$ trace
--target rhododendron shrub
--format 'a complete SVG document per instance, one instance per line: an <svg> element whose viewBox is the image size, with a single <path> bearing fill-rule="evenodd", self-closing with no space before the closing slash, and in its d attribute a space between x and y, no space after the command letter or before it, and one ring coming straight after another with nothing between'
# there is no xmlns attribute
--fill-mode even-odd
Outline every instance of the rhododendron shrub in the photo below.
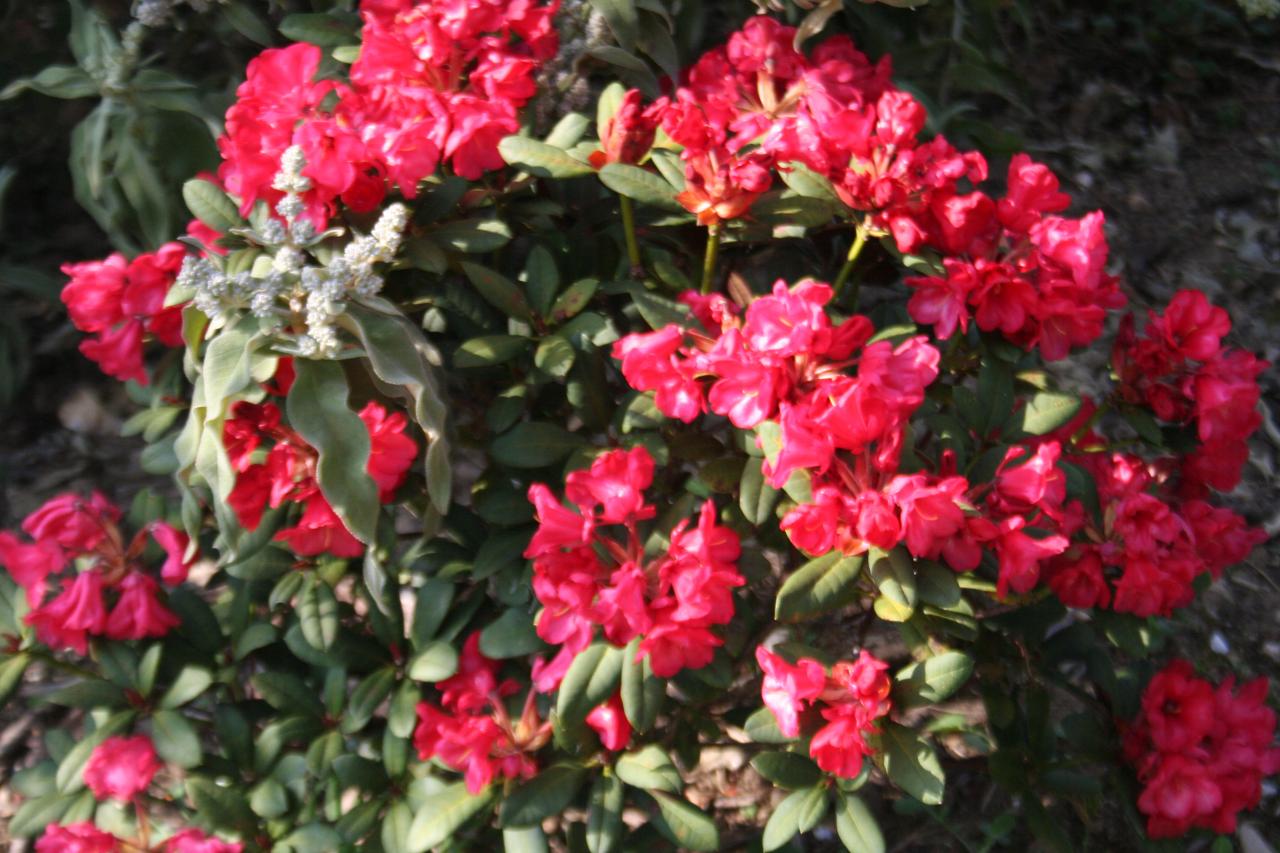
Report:
<svg viewBox="0 0 1280 853"><path fill-rule="evenodd" d="M1097 844L1089 823L1105 803L1154 838L1231 832L1278 764L1267 682L1158 663L1172 617L1265 538L1221 499L1242 477L1265 363L1230 344L1231 318L1199 291L1180 291L1167 306L1127 306L1125 284L1109 272L1103 213L1076 210L1051 169L1022 153L999 165L928 131L925 107L895 80L890 57L868 58L844 35L797 45L797 30L759 15L656 89L600 82L596 115L542 120L560 98L544 74L572 8L541 2L362 0L356 14L307 17L311 41L269 48L250 63L225 120L221 167L183 187L195 221L182 239L145 255L68 263L64 300L87 355L149 405L126 425L146 441L146 470L172 476L171 500L144 493L127 512L100 492L56 494L0 538L0 694L24 697L39 673L57 680L44 699L84 711L45 736L45 755L13 783L23 802L10 830L43 850L256 851L487 849L775 849L828 827L850 851L884 850L923 808L970 847ZM730 822L707 794L708 764L730 754L761 799ZM610 3L614 57L669 26L655 4ZM1056 365L1090 349L1110 355L1110 372L1083 389ZM976 802L1017 819L980 832Z"/></svg>

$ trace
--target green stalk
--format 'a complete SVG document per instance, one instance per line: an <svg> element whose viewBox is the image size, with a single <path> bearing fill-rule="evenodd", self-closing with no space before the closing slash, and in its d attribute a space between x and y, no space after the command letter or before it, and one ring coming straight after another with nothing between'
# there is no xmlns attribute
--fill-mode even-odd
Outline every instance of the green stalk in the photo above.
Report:
<svg viewBox="0 0 1280 853"><path fill-rule="evenodd" d="M856 261L866 243L866 232L860 225L855 232L855 238L847 255L846 261L833 284L834 298L838 299L854 268ZM858 285L855 285L852 302L852 307L856 309L858 290Z"/></svg>
<svg viewBox="0 0 1280 853"><path fill-rule="evenodd" d="M707 295L711 292L714 279L720 239L720 227L717 222L709 227L704 259L700 292Z"/></svg>
<svg viewBox="0 0 1280 853"><path fill-rule="evenodd" d="M630 267L631 276L638 279L643 277L643 267L636 233L634 212L631 199L626 196L619 195L621 216L623 224L626 246Z"/></svg>

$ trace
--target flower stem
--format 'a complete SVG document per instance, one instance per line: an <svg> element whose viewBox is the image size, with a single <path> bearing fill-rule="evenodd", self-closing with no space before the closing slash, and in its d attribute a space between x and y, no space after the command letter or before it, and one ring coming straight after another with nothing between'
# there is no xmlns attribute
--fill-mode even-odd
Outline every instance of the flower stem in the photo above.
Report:
<svg viewBox="0 0 1280 853"><path fill-rule="evenodd" d="M714 278L720 238L720 227L718 223L709 226L703 267L700 292L705 295L711 292Z"/></svg>
<svg viewBox="0 0 1280 853"><path fill-rule="evenodd" d="M866 242L866 232L863 227L857 226L855 233L855 238L850 248L845 262L833 284L834 297L838 299L853 270L855 264ZM852 307L856 309L858 290L858 284L855 284L852 300Z"/></svg>
<svg viewBox="0 0 1280 853"><path fill-rule="evenodd" d="M631 199L625 196L619 195L620 207L631 276L638 279L643 277L643 267L636 232L633 206Z"/></svg>

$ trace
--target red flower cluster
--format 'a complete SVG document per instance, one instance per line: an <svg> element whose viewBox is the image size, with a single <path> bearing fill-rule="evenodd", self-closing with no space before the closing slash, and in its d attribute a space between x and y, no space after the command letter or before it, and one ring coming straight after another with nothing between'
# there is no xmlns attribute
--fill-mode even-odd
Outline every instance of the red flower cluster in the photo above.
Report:
<svg viewBox="0 0 1280 853"><path fill-rule="evenodd" d="M808 706L822 703L820 713L826 723L811 736L809 754L823 770L844 778L854 778L862 772L865 757L873 752L865 737L880 733L875 721L889 713L891 683L885 672L889 665L862 649L857 660L837 662L829 672L816 660L802 657L793 664L760 645L756 650L756 660L765 674L761 689L762 699L774 716L783 735L790 738L800 736L800 714Z"/></svg>
<svg viewBox="0 0 1280 853"><path fill-rule="evenodd" d="M184 582L193 558L186 557L189 537L162 521L151 522L126 543L118 526L121 513L106 497L96 492L87 500L69 493L51 499L25 519L21 527L34 541L25 544L10 532L0 531L0 562L25 593L31 610L24 620L34 627L39 640L52 648L70 648L84 655L89 636L103 636L120 641L165 636L180 620L161 602L159 582L140 565L150 538L167 555L158 577L170 587ZM67 576L57 579L66 569L73 569ZM57 593L45 601L51 588Z"/></svg>
<svg viewBox="0 0 1280 853"><path fill-rule="evenodd" d="M1269 365L1249 352L1223 347L1220 340L1232 329L1226 310L1213 306L1199 290L1179 290L1161 315L1151 311L1142 335L1136 334L1132 315L1125 317L1113 348L1112 365L1119 379L1118 393L1125 402L1150 407L1161 421L1179 424L1195 423L1200 446L1182 462L1184 491L1202 497L1209 487L1227 492L1237 486L1248 455L1247 440L1262 422L1256 408L1261 393L1256 377Z"/></svg>
<svg viewBox="0 0 1280 853"><path fill-rule="evenodd" d="M162 766L150 739L143 734L130 737L109 737L94 749L83 770L83 780L98 800L113 799L127 803L148 788L156 773Z"/></svg>
<svg viewBox="0 0 1280 853"><path fill-rule="evenodd" d="M169 347L181 346L182 306L164 307L165 298L189 250L181 243L171 242L152 253L141 254L129 262L118 252L103 260L64 264L60 270L71 279L63 288L61 298L75 327L94 336L81 341L80 350L85 356L98 364L105 373L120 380L133 380L144 385L149 381L143 364L143 342L146 335Z"/></svg>
<svg viewBox="0 0 1280 853"><path fill-rule="evenodd" d="M497 141L519 129L518 111L536 91L534 75L540 62L555 54L559 40L551 22L557 3L499 1L414 3L409 0L364 0L360 6L364 25L360 55L350 69L350 85L314 79L322 55L318 48L304 43L265 51L251 63L226 118L226 133L218 142L224 161L218 173L227 190L240 199L245 214L259 198L274 204L282 193L271 186L283 152L293 144L302 148L313 187L304 196L311 222L319 228L332 213L336 198L354 211L370 211L382 201L391 183L407 198L414 198L418 183L435 171L441 159L448 159L456 173L470 180L504 164L497 150Z"/></svg>
<svg viewBox="0 0 1280 853"><path fill-rule="evenodd" d="M667 103L666 99L660 99L646 107L642 106L642 95L638 89L632 89L625 93L617 110L605 123L600 142L601 148L590 154L589 161L594 168L599 169L610 163L638 164L649 151L653 144L658 126Z"/></svg>
<svg viewBox="0 0 1280 853"><path fill-rule="evenodd" d="M566 479L565 497L577 510L566 508L544 484L532 484L528 493L540 524L524 554L533 560L533 589L543 607L536 626L539 637L562 648L550 664L534 666L534 682L541 693L555 689L575 656L590 644L598 625L611 644L621 646L640 636L639 653L649 656L654 674L664 678L709 664L722 641L711 629L729 623L735 610L731 590L745 582L735 569L740 550L738 536L716 522L714 503L705 502L694 528L686 518L671 531L669 549L655 557L646 556L637 522L655 517L656 507L645 503L643 492L653 482L654 462L648 451L640 446L629 451L611 450L596 458L589 470L573 471ZM621 528L621 538L605 532Z"/></svg>
<svg viewBox="0 0 1280 853"><path fill-rule="evenodd" d="M1174 660L1151 680L1143 695L1141 712L1133 725L1124 727L1123 749L1126 760L1135 767L1144 787L1137 806L1148 819L1147 832L1154 839L1177 837L1198 826L1222 834L1235 832L1237 814L1258 805L1262 779L1280 770L1280 749L1273 745L1277 716L1266 704L1269 680L1260 677L1236 689L1233 675L1217 687L1196 676L1190 662Z"/></svg>
<svg viewBox="0 0 1280 853"><path fill-rule="evenodd" d="M1084 517L1079 537L1065 553L1051 561L1046 569L1048 583L1062 601L1070 607L1107 607L1141 616L1168 615L1176 608L1189 604L1194 596L1192 582L1206 571L1216 578L1228 566L1242 561L1254 546L1266 538L1264 531L1249 527L1238 514L1198 499L1182 500L1168 492L1168 483L1160 464L1150 464L1131 454L1082 453L1069 458L1090 472L1097 483L1102 515L1101 527Z"/></svg>
<svg viewBox="0 0 1280 853"><path fill-rule="evenodd" d="M1058 191L1058 180L1048 168L1019 153L1010 163L1007 195L996 202L980 191L933 201L939 232L924 241L944 253L945 276L907 277L906 284L916 290L907 306L916 322L933 324L939 338L949 338L957 327L966 331L971 316L982 331L998 331L1007 339L1027 349L1038 347L1045 360L1062 359L1074 347L1085 346L1101 336L1107 310L1122 308L1126 302L1115 277L1105 274L1108 249L1103 228L1103 213L1095 211L1077 220L1045 215L1066 208L1070 198Z"/></svg>
<svg viewBox="0 0 1280 853"><path fill-rule="evenodd" d="M813 499L792 509L780 524L797 547L816 555L838 548L848 554L862 553L871 545L888 551L903 541L915 557L944 558L958 571L976 569L986 544L1000 556L1001 593L1008 586L1021 593L1035 585L1040 559L1062 552L1068 541L1058 534L1036 539L1025 530L1029 521L1057 526L1065 493L1063 475L1055 469L1057 447L1041 451L1028 461L1025 448L1011 448L1001 471L1025 460L1002 477L989 501L990 518L979 514L964 476L897 473L907 420L924 400L924 390L938 375L939 352L921 335L894 345L886 341L868 343L873 331L868 319L857 315L834 327L823 310L832 295L828 285L805 281L790 290L780 281L771 296L755 299L741 318L724 298L684 295L707 332L686 332L673 325L653 333L625 336L613 350L631 387L655 393L655 404L664 414L689 422L708 409L744 429L776 424L779 447L764 466L770 484L782 487L796 470L809 472Z"/></svg>
<svg viewBox="0 0 1280 853"><path fill-rule="evenodd" d="M35 845L36 853L120 853L142 849L136 841L126 842L107 832L100 830L91 822L83 821L74 824L49 826ZM205 835L197 829L189 828L178 832L154 849L166 853L242 853L244 844L223 841L215 837Z"/></svg>
<svg viewBox="0 0 1280 853"><path fill-rule="evenodd" d="M551 723L539 720L533 690L528 691L520 719L512 721L503 698L519 691L519 684L513 679L497 681L498 663L487 658L479 651L479 632L472 634L464 644L457 673L436 685L441 694L440 707L424 701L417 706L418 723L412 739L420 757L424 761L435 757L452 769L463 772L468 791L478 793L498 775L508 779L531 778L538 770L532 756L551 738Z"/></svg>
<svg viewBox="0 0 1280 853"><path fill-rule="evenodd" d="M284 422L278 405L269 401L259 404L240 401L232 407L232 415L224 424L223 440L231 465L238 473L228 501L244 529L256 530L267 507L277 508L286 503L301 503L304 511L295 525L279 530L273 538L287 543L297 555L314 556L325 553L347 558L363 555L365 546L349 531L320 490L315 474L318 453ZM371 446L367 471L378 486L380 502L390 503L418 452L416 442L404 433L408 420L402 413L390 413L380 404L370 401L358 414L369 430ZM286 395L293 375L287 371L277 377L277 390Z"/></svg>

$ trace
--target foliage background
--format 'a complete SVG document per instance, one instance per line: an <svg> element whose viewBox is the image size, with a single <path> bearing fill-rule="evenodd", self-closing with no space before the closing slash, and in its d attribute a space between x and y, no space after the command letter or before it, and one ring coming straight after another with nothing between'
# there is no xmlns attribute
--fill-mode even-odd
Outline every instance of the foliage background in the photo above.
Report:
<svg viewBox="0 0 1280 853"><path fill-rule="evenodd" d="M1280 362L1280 133L1280 29L1274 21L1249 21L1234 3L1197 0L1131 3L989 0L937 0L914 11L848 1L825 32L847 32L874 58L891 51L898 80L925 100L936 127L960 145L986 150L999 174L1001 157L1024 148L1060 173L1079 211L1099 207L1107 213L1115 263L1137 308L1158 302L1180 287L1198 287L1229 310L1235 323L1234 343ZM11 525L57 490L101 488L126 507L139 492L169 493L165 480L148 476L139 463L140 442L118 435L130 407L124 391L76 352L77 338L57 301L63 261L101 257L118 246L151 247L140 224L121 223L110 237L77 200L71 169L72 131L99 103L96 97L62 100L28 92L0 102L0 529ZM1280 547L1272 538L1193 607L1178 614L1175 649L1215 675L1234 668L1244 678L1280 670ZM193 103L210 118L222 115L246 62L268 41L285 42L274 29L287 13L329 8L329 2L235 0L202 13L184 5L172 25L149 33L142 50L150 65L192 82ZM65 40L72 14L64 3L8 1L0 11L0 84L74 58ZM151 188L180 212L179 178L216 164L209 129L194 114L173 114L131 135L166 179ZM1271 420L1257 438L1235 508L1274 536L1280 529L1276 495L1280 432ZM756 11L749 0L678 4L678 56L684 65ZM65 709L48 706L28 718L0 708L0 826L12 809L4 783L14 769L32 761L42 728L64 724ZM707 798L723 797L726 783L741 789L739 810L752 809L750 775L720 767L707 773L701 787ZM1280 837L1280 797L1270 788L1251 822L1273 845ZM901 848L936 849L949 843L939 827L926 824L898 842ZM130 3L112 0L95 4L119 28L129 20ZM1280 400L1276 370L1262 375L1264 406ZM804 10L779 2L783 14L798 22ZM981 797L982 784L962 791Z"/></svg>

